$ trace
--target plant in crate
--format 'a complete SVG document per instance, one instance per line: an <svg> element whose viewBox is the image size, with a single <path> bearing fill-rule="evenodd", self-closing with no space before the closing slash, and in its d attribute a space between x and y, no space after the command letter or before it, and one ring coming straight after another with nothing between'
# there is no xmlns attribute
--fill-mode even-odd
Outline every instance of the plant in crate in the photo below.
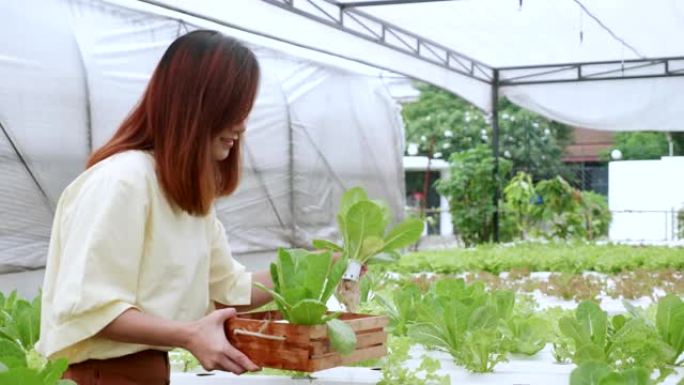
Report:
<svg viewBox="0 0 684 385"><path fill-rule="evenodd" d="M338 297L348 311L355 312L360 302L359 272L362 266L369 263L397 261L400 257L397 251L414 243L420 238L424 227L423 221L415 218L407 219L388 230L392 218L392 214L388 206L383 202L369 199L365 191L359 186L346 191L341 200L337 218L339 229L342 236L343 246L324 240L317 240L313 242L314 247L342 253L343 257L349 259L349 264L337 292Z"/></svg>
<svg viewBox="0 0 684 385"><path fill-rule="evenodd" d="M337 319L338 313L328 313L326 303L339 283L347 264L347 259L343 258L335 262L330 252L315 253L300 249L279 249L277 261L269 265L274 288L269 289L259 283L254 284L271 294L284 318L293 324L308 325L326 324L332 347L342 354L348 354L354 350L356 343L355 333L345 324Z"/></svg>
<svg viewBox="0 0 684 385"><path fill-rule="evenodd" d="M334 260L330 251L314 252L298 249L279 249L276 261L269 266L274 289L268 288L258 283L254 284L273 296L278 311L261 311L241 314L227 321L226 332L230 343L243 352L258 365L269 368L313 372L337 366L381 357L385 355L387 335L384 329L388 322L387 317L349 313L333 313L328 311L326 304L338 285L345 271L348 261L346 257Z"/></svg>

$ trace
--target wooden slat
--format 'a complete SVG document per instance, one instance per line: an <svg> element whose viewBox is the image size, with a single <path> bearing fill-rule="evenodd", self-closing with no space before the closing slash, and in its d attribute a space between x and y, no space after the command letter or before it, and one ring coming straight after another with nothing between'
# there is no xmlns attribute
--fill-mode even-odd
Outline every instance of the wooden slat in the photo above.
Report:
<svg viewBox="0 0 684 385"><path fill-rule="evenodd" d="M386 345L387 333L383 330L389 321L388 317L348 313L341 314L339 319L348 324L357 335L357 348L352 354L343 357L330 349L326 325L295 325L284 322L272 322L283 318L277 310L268 312L244 313L230 319L226 324L226 334L233 345L260 366L273 368L306 371L310 372L325 369L358 361L382 357L387 353ZM233 333L237 329L273 336L283 336L286 340L277 340L248 335Z"/></svg>
<svg viewBox="0 0 684 385"><path fill-rule="evenodd" d="M385 344L377 346L356 350L352 354L345 356L340 356L339 354L335 353L313 359L313 363L312 367L313 371L317 371L343 365L366 360L384 357L387 353L387 348Z"/></svg>
<svg viewBox="0 0 684 385"><path fill-rule="evenodd" d="M365 331L362 333L356 335L357 341L356 349L360 349L381 344L386 343L387 339L387 334L382 328L370 331ZM312 348L312 357L333 353L330 343L328 339L327 339L313 341L311 344Z"/></svg>
<svg viewBox="0 0 684 385"><path fill-rule="evenodd" d="M308 371L312 371L312 362L309 356L308 352L300 350L282 349L275 350L259 348L247 348L239 346L234 346L239 350L249 357L255 364L261 367L290 370Z"/></svg>
<svg viewBox="0 0 684 385"><path fill-rule="evenodd" d="M295 325L287 323L279 323L255 320L235 318L230 318L228 322L226 333L230 339L234 337L234 329L241 329L253 332L259 332L263 334L274 336L284 336L290 342L302 346L308 346L310 343L310 334L313 327L305 325ZM323 326L324 329L327 333L327 328Z"/></svg>
<svg viewBox="0 0 684 385"><path fill-rule="evenodd" d="M390 319L386 316L366 316L365 318L355 317L350 319L348 318L340 317L344 322L350 326L352 330L356 332L364 330L370 330L379 328L383 328L388 325ZM316 330L312 331L311 335L311 339L313 340L325 338L327 337L327 328L322 330Z"/></svg>

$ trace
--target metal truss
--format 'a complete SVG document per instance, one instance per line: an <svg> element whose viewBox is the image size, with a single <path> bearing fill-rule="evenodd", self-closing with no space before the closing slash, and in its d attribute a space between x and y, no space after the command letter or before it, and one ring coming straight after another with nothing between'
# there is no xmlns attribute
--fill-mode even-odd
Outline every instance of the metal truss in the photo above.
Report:
<svg viewBox="0 0 684 385"><path fill-rule="evenodd" d="M413 32L361 11L357 8L378 6L446 1L455 0L377 0L341 2L337 0L261 0L302 16L405 54L491 85L495 87L578 82L658 78L684 76L684 57L645 58L639 59L552 64L505 67L496 67L479 61ZM499 71L498 82L494 75L495 71Z"/></svg>
<svg viewBox="0 0 684 385"><path fill-rule="evenodd" d="M445 46L393 24L360 11L354 8L364 5L368 6L372 5L391 4L387 2L364 2L342 3L332 0L261 0L265 2L326 25L343 31L360 38L373 42L383 47L395 50L429 63L440 66L473 79L486 83L491 84L493 77L493 67L455 51ZM391 0L393 4L415 2L436 1L434 0Z"/></svg>
<svg viewBox="0 0 684 385"><path fill-rule="evenodd" d="M670 77L684 76L684 57L667 57L665 58L653 58L618 61L607 61L572 63L527 66L507 67L498 68L500 75L499 86L508 86L540 84L616 80L639 79Z"/></svg>

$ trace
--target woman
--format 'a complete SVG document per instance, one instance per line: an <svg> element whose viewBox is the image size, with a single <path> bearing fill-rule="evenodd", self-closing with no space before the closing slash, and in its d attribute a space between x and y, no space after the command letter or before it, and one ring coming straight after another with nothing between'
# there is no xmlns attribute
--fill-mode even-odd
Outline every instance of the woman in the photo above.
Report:
<svg viewBox="0 0 684 385"><path fill-rule="evenodd" d="M237 41L213 31L195 31L181 37L171 44L155 70L142 99L111 139L90 157L87 170L68 186L61 196L55 216L43 289L41 332L38 350L50 358L67 357L71 365L64 376L81 384L169 384L168 349L181 346L196 356L205 369L230 371L237 374L260 369L243 354L231 346L224 335L223 324L239 310L260 306L271 299L266 293L252 289L253 280L272 287L267 271L250 274L232 258L223 227L212 210L215 199L232 193L238 185L240 162L240 146L245 120L253 105L259 81L259 68L254 53Z"/></svg>

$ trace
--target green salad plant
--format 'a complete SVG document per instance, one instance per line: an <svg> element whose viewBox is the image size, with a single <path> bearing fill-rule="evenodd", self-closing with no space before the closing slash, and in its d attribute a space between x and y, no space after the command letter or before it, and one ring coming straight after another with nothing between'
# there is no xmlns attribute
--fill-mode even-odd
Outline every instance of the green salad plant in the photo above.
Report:
<svg viewBox="0 0 684 385"><path fill-rule="evenodd" d="M356 187L348 190L342 196L337 216L339 231L342 237L342 246L326 240L313 240L313 247L328 250L341 253L344 258L348 258L350 262L343 281L337 291L338 297L350 312L356 312L360 302L359 273L361 266L371 263L399 261L400 255L398 250L409 246L418 241L424 229L424 224L422 220L415 218L409 218L389 229L393 217L391 211L385 202L370 199L364 189Z"/></svg>

